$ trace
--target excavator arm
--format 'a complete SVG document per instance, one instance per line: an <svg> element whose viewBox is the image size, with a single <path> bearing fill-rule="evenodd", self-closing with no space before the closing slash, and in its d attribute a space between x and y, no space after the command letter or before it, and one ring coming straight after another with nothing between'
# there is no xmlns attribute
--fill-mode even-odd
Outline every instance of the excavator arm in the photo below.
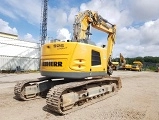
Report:
<svg viewBox="0 0 159 120"><path fill-rule="evenodd" d="M91 36L90 30L91 25L94 28L104 32L108 34L109 35L113 34L114 35L112 39L113 42L115 42L114 39L115 41L116 26L112 24L105 19L100 16L97 12L93 12L89 10L85 10L87 11L81 12L77 15L76 15L74 24L72 25L74 25L73 28L74 26L73 40L76 41L88 40L89 36L90 34Z"/></svg>
<svg viewBox="0 0 159 120"><path fill-rule="evenodd" d="M132 70L132 65L131 64L127 64L127 62L123 55L120 53L120 69L128 70Z"/></svg>
<svg viewBox="0 0 159 120"><path fill-rule="evenodd" d="M121 65L125 65L126 63L126 61L123 55L120 53L120 63Z"/></svg>
<svg viewBox="0 0 159 120"><path fill-rule="evenodd" d="M106 53L108 57L107 56L109 63L108 61L108 66L111 66L111 60L112 50L115 43L116 31L116 25L114 25L109 22L96 12L93 12L89 10L86 10L86 11L79 13L75 18L74 26L73 41L82 42L88 43L89 41L89 37L91 34L90 32L91 26L96 29L104 32L108 34L107 43L107 48L106 46L107 52L108 53Z"/></svg>

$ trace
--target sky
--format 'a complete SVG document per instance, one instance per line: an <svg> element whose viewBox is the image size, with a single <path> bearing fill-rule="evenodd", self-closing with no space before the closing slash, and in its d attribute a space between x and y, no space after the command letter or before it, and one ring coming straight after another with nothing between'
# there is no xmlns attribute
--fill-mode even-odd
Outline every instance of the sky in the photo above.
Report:
<svg viewBox="0 0 159 120"><path fill-rule="evenodd" d="M159 0L49 0L48 3L48 40L55 39L55 38L60 39L70 39L72 38L74 18L80 12L87 10L97 11L102 17L106 19L111 23L117 25L116 42L113 51L113 58L119 57L119 54L122 53L124 57L135 57L142 56L140 57L149 56L159 56ZM41 17L42 0L0 0L0 32L4 32L18 35L19 39L32 41L35 42L39 42L40 38L40 26L42 18ZM107 34L97 30L92 29L92 33L91 40L95 42L99 46L107 42Z"/></svg>

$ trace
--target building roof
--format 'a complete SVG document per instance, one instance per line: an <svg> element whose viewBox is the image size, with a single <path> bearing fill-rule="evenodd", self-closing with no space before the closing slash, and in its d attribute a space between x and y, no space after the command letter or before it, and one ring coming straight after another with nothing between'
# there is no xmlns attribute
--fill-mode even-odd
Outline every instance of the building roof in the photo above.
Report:
<svg viewBox="0 0 159 120"><path fill-rule="evenodd" d="M8 33L2 32L0 32L0 36L5 37L11 38L18 39L18 35Z"/></svg>

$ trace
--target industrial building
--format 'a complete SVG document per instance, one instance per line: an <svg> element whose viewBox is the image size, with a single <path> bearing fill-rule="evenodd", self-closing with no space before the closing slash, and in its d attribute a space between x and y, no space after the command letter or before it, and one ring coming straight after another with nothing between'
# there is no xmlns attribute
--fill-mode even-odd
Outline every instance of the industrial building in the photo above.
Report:
<svg viewBox="0 0 159 120"><path fill-rule="evenodd" d="M5 33L0 32L0 68L1 72L4 71L14 71L18 69L19 70L26 70L24 71L33 70L38 70L39 68L39 64L40 44L26 41L19 40L17 35L16 35Z"/></svg>

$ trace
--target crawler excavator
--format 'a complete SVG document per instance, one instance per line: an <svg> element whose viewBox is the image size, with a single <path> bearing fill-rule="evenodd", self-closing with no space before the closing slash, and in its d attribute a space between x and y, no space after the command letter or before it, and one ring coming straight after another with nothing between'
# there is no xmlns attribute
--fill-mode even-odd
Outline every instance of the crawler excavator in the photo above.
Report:
<svg viewBox="0 0 159 120"><path fill-rule="evenodd" d="M101 100L105 99L116 94L118 90L122 87L120 77L111 77L112 72L111 67L111 57L114 43L115 45L116 26L112 24L105 19L100 16L97 12L92 12L91 10L87 10L79 13L75 18L75 21L73 25L73 36L72 40L68 40L64 42L60 41L47 43L42 46L40 71L42 76L45 76L35 80L31 80L27 81L19 82L15 85L14 92L17 99L25 100L29 100L37 98L40 94L46 96L47 109L58 113L63 115L97 102ZM96 29L104 32L108 34L107 42L107 46L99 47L89 40L90 30L90 26Z"/></svg>
<svg viewBox="0 0 159 120"><path fill-rule="evenodd" d="M123 70L131 70L132 69L132 65L128 64L126 64L126 60L122 54L120 52L120 67L119 68Z"/></svg>

